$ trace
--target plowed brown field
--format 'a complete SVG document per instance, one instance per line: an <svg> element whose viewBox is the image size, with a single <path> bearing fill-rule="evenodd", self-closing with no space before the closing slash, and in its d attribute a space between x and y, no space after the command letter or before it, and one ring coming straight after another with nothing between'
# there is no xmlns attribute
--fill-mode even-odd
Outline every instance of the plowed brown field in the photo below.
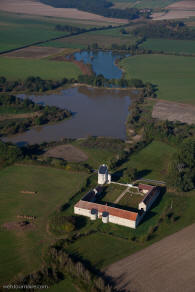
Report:
<svg viewBox="0 0 195 292"><path fill-rule="evenodd" d="M118 289L124 289L121 291L142 292L195 292L195 224L194 224L144 249L109 266L106 270L106 274L114 278Z"/></svg>

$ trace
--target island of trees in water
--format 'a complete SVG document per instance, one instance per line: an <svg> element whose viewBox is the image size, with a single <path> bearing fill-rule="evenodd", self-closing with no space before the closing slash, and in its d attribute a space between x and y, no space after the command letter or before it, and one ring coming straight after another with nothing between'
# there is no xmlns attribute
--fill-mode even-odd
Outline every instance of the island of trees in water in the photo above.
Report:
<svg viewBox="0 0 195 292"><path fill-rule="evenodd" d="M1 116L0 123L0 137L10 134L14 134L28 130L31 127L60 121L71 116L71 112L66 109L61 109L57 107L53 106L45 106L37 104L32 101L28 99L24 99L24 100L12 95L10 96L6 95L0 95L0 112Z"/></svg>

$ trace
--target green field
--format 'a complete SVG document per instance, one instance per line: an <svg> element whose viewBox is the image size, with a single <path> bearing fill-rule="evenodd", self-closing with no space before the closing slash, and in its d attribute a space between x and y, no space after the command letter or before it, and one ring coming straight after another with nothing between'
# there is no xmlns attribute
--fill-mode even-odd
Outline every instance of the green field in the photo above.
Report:
<svg viewBox="0 0 195 292"><path fill-rule="evenodd" d="M81 73L80 69L74 64L70 62L63 62L53 61L45 59L44 60L32 59L10 58L0 57L1 76L3 76L10 80L24 79L30 76L38 76L44 79L59 80L63 78L77 78Z"/></svg>
<svg viewBox="0 0 195 292"><path fill-rule="evenodd" d="M130 57L123 59L120 63L121 67L125 70L126 74L125 73L126 78L138 78L144 81L148 81L158 86L159 91L157 92L158 98L173 101L195 104L195 98L194 94L195 90L195 58L193 57L174 56L160 55L155 55L142 55Z"/></svg>
<svg viewBox="0 0 195 292"><path fill-rule="evenodd" d="M148 39L140 46L142 47L149 50L159 51L175 53L194 54L195 54L195 41L185 40L178 40L160 39Z"/></svg>
<svg viewBox="0 0 195 292"><path fill-rule="evenodd" d="M145 176L143 177L150 179L161 180L166 179L167 171L169 163L173 154L175 153L176 149L162 142L154 141L142 150L134 154L130 157L129 161L123 164L122 168L130 167L137 168L137 169L140 173L139 172L139 177Z"/></svg>
<svg viewBox="0 0 195 292"><path fill-rule="evenodd" d="M60 206L68 201L81 187L85 182L87 175L80 173L74 173L52 168L29 166L12 166L0 171L0 198L1 202L0 209L0 225L6 222L10 222L17 221L17 215L24 215L37 216L36 225L35 229L26 231L8 231L0 228L0 275L1 283L11 279L20 272L28 273L39 268L43 261L43 253L54 238L47 230L48 217ZM19 193L23 190L38 191L38 195L23 194Z"/></svg>
<svg viewBox="0 0 195 292"><path fill-rule="evenodd" d="M67 33L54 30L55 24L54 22L48 20L48 18L42 18L40 19L36 17L32 18L33 17L26 17L15 14L0 12L0 52L16 48L37 42L42 41L63 35Z"/></svg>

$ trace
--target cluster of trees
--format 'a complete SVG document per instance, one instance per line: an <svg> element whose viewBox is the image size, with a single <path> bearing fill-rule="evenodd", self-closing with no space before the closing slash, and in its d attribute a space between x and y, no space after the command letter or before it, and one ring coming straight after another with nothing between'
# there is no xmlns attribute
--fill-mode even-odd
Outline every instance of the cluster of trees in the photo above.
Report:
<svg viewBox="0 0 195 292"><path fill-rule="evenodd" d="M43 106L35 103L31 100L27 98L26 99L22 99L17 97L13 95L0 95L0 103L1 111L3 111L3 109L7 110L7 113L8 111L13 109L17 112L21 112L19 111L26 112L31 112L38 111L43 109Z"/></svg>
<svg viewBox="0 0 195 292"><path fill-rule="evenodd" d="M59 31L68 32L71 34L83 33L87 31L86 29L73 26L67 25L61 25L59 24L55 26L55 30Z"/></svg>
<svg viewBox="0 0 195 292"><path fill-rule="evenodd" d="M4 167L13 163L16 161L21 160L23 158L23 154L20 148L16 146L9 143L5 143L0 140L0 167Z"/></svg>
<svg viewBox="0 0 195 292"><path fill-rule="evenodd" d="M189 191L195 188L195 140L193 137L192 139L188 139L183 142L178 152L171 163L168 180L169 178L169 183L178 190Z"/></svg>
<svg viewBox="0 0 195 292"><path fill-rule="evenodd" d="M155 97L156 87L150 83L149 82L145 83L143 83L143 81L139 79L133 78L128 80L123 78L117 79L108 79L106 78L102 75L80 75L78 78L78 82L81 83L88 84L92 86L101 87L109 87L132 88L141 88L144 93L144 96L151 96Z"/></svg>
<svg viewBox="0 0 195 292"><path fill-rule="evenodd" d="M22 91L35 92L42 92L56 89L64 85L75 82L74 78L69 80L67 78L63 78L63 79L59 81L51 80L45 80L39 77L35 77L31 76L27 78L23 81L24 80L8 81L4 76L0 76L0 92Z"/></svg>
<svg viewBox="0 0 195 292"><path fill-rule="evenodd" d="M142 26L140 26L134 29L131 33L133 33L135 37L140 36L146 38L164 38L169 39L194 40L195 38L195 30L188 28L183 22L179 21L168 21L164 20L166 21L160 21L155 23L155 26L153 23L149 23Z"/></svg>
<svg viewBox="0 0 195 292"><path fill-rule="evenodd" d="M54 7L61 8L77 8L77 9L97 14L107 17L119 18L130 19L134 19L139 17L139 10L135 8L128 8L123 10L121 9L112 8L113 4L112 2L105 0L81 0L83 1L77 0L39 0L45 4L50 5Z"/></svg>
<svg viewBox="0 0 195 292"><path fill-rule="evenodd" d="M73 231L76 229L76 218L72 216L63 216L58 214L58 215L53 216L51 219L50 225L50 229L54 234L61 235L72 232Z"/></svg>

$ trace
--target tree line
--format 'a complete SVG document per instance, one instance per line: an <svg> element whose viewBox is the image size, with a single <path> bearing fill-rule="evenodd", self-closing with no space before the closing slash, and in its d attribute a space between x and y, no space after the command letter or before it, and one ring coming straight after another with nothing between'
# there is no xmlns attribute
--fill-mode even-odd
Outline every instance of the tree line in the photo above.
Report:
<svg viewBox="0 0 195 292"><path fill-rule="evenodd" d="M10 92L15 91L42 92L50 90L54 90L60 87L70 83L74 83L75 81L74 79L70 79L64 78L63 79L58 81L52 80L45 80L39 77L30 76L24 80L19 80L13 81L7 80L4 76L0 76L0 92Z"/></svg>
<svg viewBox="0 0 195 292"><path fill-rule="evenodd" d="M195 30L189 28L181 21L169 21L165 20L163 21L159 21L155 23L155 25L151 22L136 28L132 31L131 32L135 37L139 36L143 38L162 38L180 40L195 40ZM125 33L129 33L125 30L124 28Z"/></svg>
<svg viewBox="0 0 195 292"><path fill-rule="evenodd" d="M78 76L78 82L80 83L87 84L93 86L100 87L127 88L135 88L142 89L143 92L145 97L149 96L156 97L155 93L157 89L154 85L148 82L144 83L141 79L134 78L130 79L119 78L121 79L109 79L105 78L102 74L98 75L82 75Z"/></svg>
<svg viewBox="0 0 195 292"><path fill-rule="evenodd" d="M134 78L128 80L123 78L117 79L109 79L105 78L102 74L98 75L93 74L91 75L79 75L77 79L72 78L72 79L63 78L61 81L44 80L39 77L29 77L23 81L20 80L16 81L9 81L4 77L0 77L0 92L22 91L31 92L43 92L49 90L53 90L65 85L79 83L85 84L97 87L130 88L139 88L146 89L145 91L149 93L154 96L155 96L156 87L150 83L144 83L142 80Z"/></svg>
<svg viewBox="0 0 195 292"><path fill-rule="evenodd" d="M87 31L86 29L72 26L68 25L64 25L58 24L55 26L55 30L60 31L67 32L71 34L79 33L83 33Z"/></svg>

